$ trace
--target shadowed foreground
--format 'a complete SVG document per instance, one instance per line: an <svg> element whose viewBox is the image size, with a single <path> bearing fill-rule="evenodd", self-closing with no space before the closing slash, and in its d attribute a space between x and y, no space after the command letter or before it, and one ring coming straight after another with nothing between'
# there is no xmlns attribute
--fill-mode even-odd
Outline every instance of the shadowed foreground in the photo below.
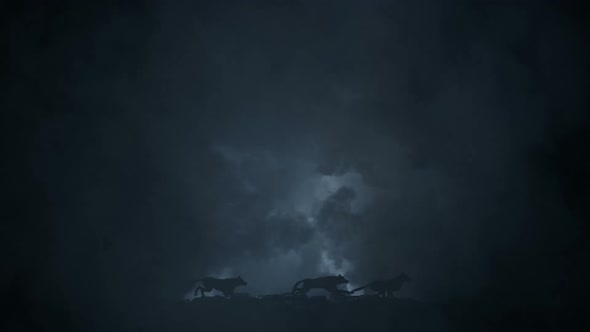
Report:
<svg viewBox="0 0 590 332"><path fill-rule="evenodd" d="M145 329L151 331L278 331L421 331L480 331L515 330L556 331L560 330L556 312L551 310L514 310L510 312L499 312L483 306L466 303L457 303L453 305L427 303L406 299L385 299L369 296L328 298L324 297L251 297L243 295L230 300L222 297L199 298L189 301L170 304L167 309L162 311L164 317L150 317L152 322Z"/></svg>
<svg viewBox="0 0 590 332"><path fill-rule="evenodd" d="M237 298L233 300L227 300L223 298L199 298L189 302L178 304L173 316L174 325L171 330L182 331L207 330L211 329L232 330L238 328L250 331L303 331L307 330L352 331L358 331L370 328L374 331L396 330L407 331L447 331L445 319L440 311L433 307L409 300L385 300L374 298L344 298L337 300L330 300L325 297L313 297L308 299L304 298L275 299L271 298Z"/></svg>

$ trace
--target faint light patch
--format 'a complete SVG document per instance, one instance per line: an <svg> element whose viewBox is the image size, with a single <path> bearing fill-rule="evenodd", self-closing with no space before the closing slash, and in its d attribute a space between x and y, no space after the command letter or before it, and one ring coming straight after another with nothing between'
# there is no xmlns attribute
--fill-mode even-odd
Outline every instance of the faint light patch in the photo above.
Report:
<svg viewBox="0 0 590 332"><path fill-rule="evenodd" d="M346 273L352 270L352 265L347 259L341 259L342 263L338 266L327 250L322 250L320 263L319 270L321 273L325 273L329 275L343 275L346 279ZM357 286L350 283L342 285L341 284L340 288L350 291Z"/></svg>
<svg viewBox="0 0 590 332"><path fill-rule="evenodd" d="M247 180L244 180L242 183L242 185L245 191L249 193L254 193L258 192L258 190L256 186L255 186Z"/></svg>
<svg viewBox="0 0 590 332"><path fill-rule="evenodd" d="M296 276L306 262L300 251L292 249L284 252L276 252L270 257L262 259L258 258L249 258L241 260L236 263L235 269L249 285L238 289L237 292L246 293L252 296L275 294L282 294L290 291L293 285L297 280ZM310 277L307 272L304 277Z"/></svg>
<svg viewBox="0 0 590 332"><path fill-rule="evenodd" d="M355 196L351 203L351 212L360 213L364 211L373 199L375 193L374 189L366 185L362 175L354 169L340 175L324 175L317 172L317 164L311 160L299 159L294 160L282 158L278 159L267 151L244 151L225 145L217 144L212 147L226 162L232 165L245 193L252 194L259 192L258 184L255 179L243 173L242 164L247 161L255 161L272 169L287 164L290 170L289 176L293 182L290 192L282 197L276 197L274 205L269 214L292 215L303 215L309 224L314 225L317 221L316 216L324 201L343 187L351 188L355 192Z"/></svg>
<svg viewBox="0 0 590 332"><path fill-rule="evenodd" d="M305 216L308 223L314 225L317 221L316 216L324 201L343 187L351 188L355 193L355 197L351 203L351 209L353 213L362 213L369 205L374 197L374 189L366 185L361 175L355 171L350 171L342 175L323 175L315 173L304 178L293 188L291 194L284 200L277 203L277 207L283 211L293 210L300 214Z"/></svg>
<svg viewBox="0 0 590 332"><path fill-rule="evenodd" d="M340 176L327 175L322 176L321 181L322 185L318 189L318 198L325 200L330 195L331 195L341 188L346 187L351 188L356 194L354 200L353 198L351 208L353 213L362 213L372 200L374 195L372 188L366 185L361 174L355 171L350 171Z"/></svg>
<svg viewBox="0 0 590 332"><path fill-rule="evenodd" d="M334 275L349 273L354 269L349 260L340 258L330 244L325 241L316 226L318 222L319 214L327 199L344 187L350 188L355 194L350 203L351 213L358 214L369 208L371 203L379 193L379 189L367 185L362 175L356 169L350 169L346 173L335 175L326 175L318 172L317 164L313 159L292 157L260 150L245 150L223 145L216 145L212 148L227 164L234 177L241 183L244 194L253 194L265 188L266 179L260 177L263 172L250 173L253 164L261 169L281 171L280 175L286 177L276 186L285 186L276 191L277 195L272 197L261 218L272 218L276 217L295 218L302 223L309 224L316 235L311 249L313 261L303 259L302 251L297 250L285 255L277 251L269 261L247 260L239 262L234 268L241 273L243 277L258 276L248 281L248 291L259 292L281 292L290 287L290 276L298 274L302 269L306 271L302 278L318 273ZM196 284L184 297L192 300ZM229 269L217 275L216 277L231 277ZM350 283L339 288L351 290L356 287Z"/></svg>
<svg viewBox="0 0 590 332"><path fill-rule="evenodd" d="M365 184L361 174L355 171L350 171L341 175L319 175L313 179L313 198L317 201L323 202L342 187L347 187L352 189L356 194L351 207L353 213L361 213L369 204L372 200L374 195L374 190Z"/></svg>
<svg viewBox="0 0 590 332"><path fill-rule="evenodd" d="M343 276L348 270L351 264L344 260L340 266L336 266L335 260L330 256L327 250L322 250L321 254L320 271L324 273L328 273L334 275L342 274Z"/></svg>
<svg viewBox="0 0 590 332"><path fill-rule="evenodd" d="M315 184L314 193L314 197L320 200L324 200L331 195L336 192L339 188L343 186L342 176L333 176L321 175Z"/></svg>
<svg viewBox="0 0 590 332"><path fill-rule="evenodd" d="M244 192L251 194L257 193L258 189L256 185L242 173L241 169L243 162L248 160L255 159L261 159L261 157L251 153L247 153L228 146L219 145L215 145L212 149L222 157L224 161L230 164L234 167L235 171L238 176L241 185ZM265 155L264 156L266 161L272 161L272 159Z"/></svg>
<svg viewBox="0 0 590 332"><path fill-rule="evenodd" d="M230 162L237 164L239 164L245 159L249 157L249 154L230 147L228 146L219 145L215 145L214 147L213 145L213 150L221 155L224 160Z"/></svg>

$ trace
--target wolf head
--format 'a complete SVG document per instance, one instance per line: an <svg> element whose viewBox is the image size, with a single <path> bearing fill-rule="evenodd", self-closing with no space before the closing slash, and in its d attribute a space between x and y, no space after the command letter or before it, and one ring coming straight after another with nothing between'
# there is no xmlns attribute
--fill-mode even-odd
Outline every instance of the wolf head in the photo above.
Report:
<svg viewBox="0 0 590 332"><path fill-rule="evenodd" d="M247 285L247 282L244 281L241 277L242 276L237 276L239 277L235 278L237 286L238 285L243 285L243 286Z"/></svg>
<svg viewBox="0 0 590 332"><path fill-rule="evenodd" d="M345 284L349 283L349 280L348 280L340 274L336 277L336 279L339 285L340 284Z"/></svg>

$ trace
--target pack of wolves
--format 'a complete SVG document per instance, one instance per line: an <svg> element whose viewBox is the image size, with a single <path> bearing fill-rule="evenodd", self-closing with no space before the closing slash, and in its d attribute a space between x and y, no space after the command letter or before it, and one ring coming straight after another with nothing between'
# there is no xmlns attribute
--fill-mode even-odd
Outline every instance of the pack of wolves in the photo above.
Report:
<svg viewBox="0 0 590 332"><path fill-rule="evenodd" d="M402 287L404 283L412 280L404 273L402 273L397 276L390 279L380 280L376 280L350 291L338 288L339 285L348 284L349 282L345 277L340 274L337 276L327 276L315 278L303 279L295 283L291 292L281 295L306 295L311 289L324 289L332 294L347 295L351 295L360 290L367 289L377 293L378 297L388 298L392 298L394 292L398 291ZM210 292L214 289L220 291L226 297L232 297L235 293L235 288L248 285L240 276L233 278L228 278L222 279L209 277L201 279L195 280L195 283L200 282L199 286L194 290L194 296L198 296L199 291L204 298L206 293Z"/></svg>

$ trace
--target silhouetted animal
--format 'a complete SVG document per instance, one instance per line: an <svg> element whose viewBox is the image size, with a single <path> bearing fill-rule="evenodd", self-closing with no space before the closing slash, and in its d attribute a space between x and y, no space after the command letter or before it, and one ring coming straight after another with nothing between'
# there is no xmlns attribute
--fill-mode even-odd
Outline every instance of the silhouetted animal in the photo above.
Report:
<svg viewBox="0 0 590 332"><path fill-rule="evenodd" d="M386 280L380 280L374 281L364 286L355 289L351 291L353 293L360 290L367 288L371 289L373 291L377 292L379 297L389 298L393 297L393 293L397 291L402 287L404 282L408 282L412 280L404 273L403 273L393 278Z"/></svg>
<svg viewBox="0 0 590 332"><path fill-rule="evenodd" d="M244 286L248 284L239 276L236 278L231 278L221 279L209 277L197 280L194 282L201 282L201 286L200 286L195 289L194 296L197 296L199 291L201 291L202 296L206 298L205 292L210 292L214 289L221 291L226 297L233 296L236 287L244 285Z"/></svg>
<svg viewBox="0 0 590 332"><path fill-rule="evenodd" d="M328 276L311 279L304 279L299 281L294 285L292 290L292 294L299 295L306 294L309 290L314 289L325 289L331 293L350 294L352 293L346 290L337 289L338 285L343 284L347 284L349 281L340 274L337 276ZM296 287L301 284L301 287Z"/></svg>

